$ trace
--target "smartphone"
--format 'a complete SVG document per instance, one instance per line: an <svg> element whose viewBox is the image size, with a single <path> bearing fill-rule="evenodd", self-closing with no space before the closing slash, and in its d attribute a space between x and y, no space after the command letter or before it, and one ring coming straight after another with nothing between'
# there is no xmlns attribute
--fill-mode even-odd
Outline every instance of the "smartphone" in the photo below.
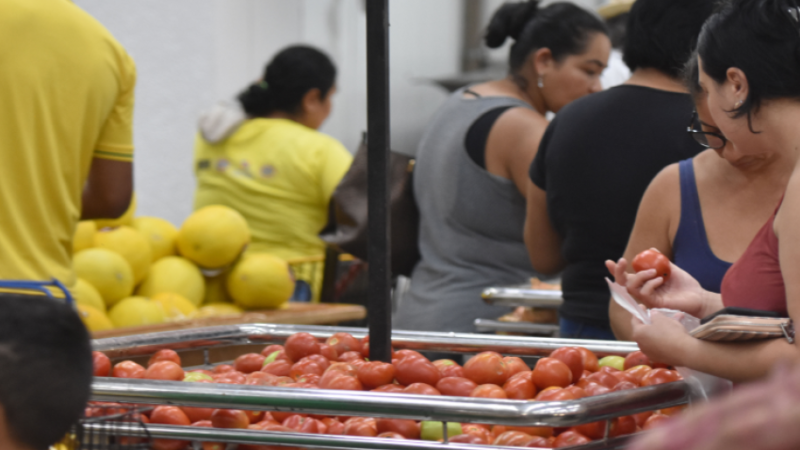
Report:
<svg viewBox="0 0 800 450"><path fill-rule="evenodd" d="M726 307L705 317L701 320L701 324L705 324L716 317L722 315L732 315L756 317L780 318L785 317L776 312L737 307Z"/></svg>

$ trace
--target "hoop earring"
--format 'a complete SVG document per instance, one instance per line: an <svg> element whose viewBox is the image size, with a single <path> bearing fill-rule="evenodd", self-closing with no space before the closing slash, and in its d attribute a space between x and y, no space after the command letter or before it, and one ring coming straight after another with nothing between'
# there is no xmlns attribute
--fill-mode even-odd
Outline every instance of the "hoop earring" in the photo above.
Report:
<svg viewBox="0 0 800 450"><path fill-rule="evenodd" d="M540 89L544 87L543 78L541 75L538 78L538 82L537 84Z"/></svg>

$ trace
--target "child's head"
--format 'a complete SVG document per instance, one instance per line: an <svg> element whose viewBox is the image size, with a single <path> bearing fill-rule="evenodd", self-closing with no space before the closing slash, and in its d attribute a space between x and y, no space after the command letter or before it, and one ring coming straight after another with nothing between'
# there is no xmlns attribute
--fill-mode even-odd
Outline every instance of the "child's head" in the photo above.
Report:
<svg viewBox="0 0 800 450"><path fill-rule="evenodd" d="M33 450L44 450L61 439L79 418L89 397L92 377L92 361L89 335L76 312L62 301L45 297L10 294L0 294L0 421L0 442L13 442L16 446Z"/></svg>

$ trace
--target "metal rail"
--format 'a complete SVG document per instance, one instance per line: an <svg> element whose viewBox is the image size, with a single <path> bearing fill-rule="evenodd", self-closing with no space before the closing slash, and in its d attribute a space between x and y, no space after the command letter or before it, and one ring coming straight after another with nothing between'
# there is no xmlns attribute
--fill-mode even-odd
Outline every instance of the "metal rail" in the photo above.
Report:
<svg viewBox="0 0 800 450"><path fill-rule="evenodd" d="M95 350L102 351L112 358L124 358L151 354L160 349L191 350L233 345L283 343L288 337L297 332L307 332L320 339L325 339L337 332L347 332L358 338L364 337L368 331L364 328L271 324L242 324L163 332L95 340L93 346ZM553 350L566 346L581 346L591 350L600 357L611 355L623 355L639 349L634 342L506 336L459 333L392 331L392 344L395 349L408 349L439 352L474 353L485 351L495 351L505 355L530 356L548 356Z"/></svg>
<svg viewBox="0 0 800 450"><path fill-rule="evenodd" d="M313 389L299 389L276 387L108 378L95 378L92 388L92 400L127 403L163 404L234 409L277 411L332 415L346 415L477 423L498 425L566 427L683 404L690 402L691 392L688 383L678 382L622 391L570 401L552 402L505 400L463 397L433 396Z"/></svg>
<svg viewBox="0 0 800 450"><path fill-rule="evenodd" d="M261 431L238 429L225 429L148 424L145 430L135 424L115 424L114 434L122 436L163 438L193 441L292 446L299 447L338 450L360 449L369 450L486 450L487 446L447 442L443 443L432 441L393 439L350 436ZM597 441L578 447L582 450L623 450L631 435L602 441ZM105 432L102 424L88 424L83 427L88 431ZM514 450L520 447L503 447L495 446L491 448L502 450Z"/></svg>
<svg viewBox="0 0 800 450"><path fill-rule="evenodd" d="M475 319L474 324L478 332L498 332L523 333L541 336L553 336L559 332L559 326L552 324L543 324L527 322L507 322L489 319Z"/></svg>
<svg viewBox="0 0 800 450"><path fill-rule="evenodd" d="M493 287L487 289L482 292L482 297L485 303L497 306L517 307L520 306L547 309L558 309L563 303L562 291L558 290L546 290L517 287Z"/></svg>

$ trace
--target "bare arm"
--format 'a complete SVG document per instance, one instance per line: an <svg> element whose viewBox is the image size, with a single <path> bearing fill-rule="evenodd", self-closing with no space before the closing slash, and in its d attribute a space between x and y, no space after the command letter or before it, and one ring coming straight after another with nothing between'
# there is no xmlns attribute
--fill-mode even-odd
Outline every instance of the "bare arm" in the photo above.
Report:
<svg viewBox="0 0 800 450"><path fill-rule="evenodd" d="M93 158L91 167L82 196L82 220L101 218L116 218L121 216L129 206L133 190L133 163L100 158Z"/></svg>
<svg viewBox="0 0 800 450"><path fill-rule="evenodd" d="M553 226L548 213L545 191L529 181L524 238L534 269L538 272L545 275L553 275L563 270L566 264L561 253L562 239Z"/></svg>

